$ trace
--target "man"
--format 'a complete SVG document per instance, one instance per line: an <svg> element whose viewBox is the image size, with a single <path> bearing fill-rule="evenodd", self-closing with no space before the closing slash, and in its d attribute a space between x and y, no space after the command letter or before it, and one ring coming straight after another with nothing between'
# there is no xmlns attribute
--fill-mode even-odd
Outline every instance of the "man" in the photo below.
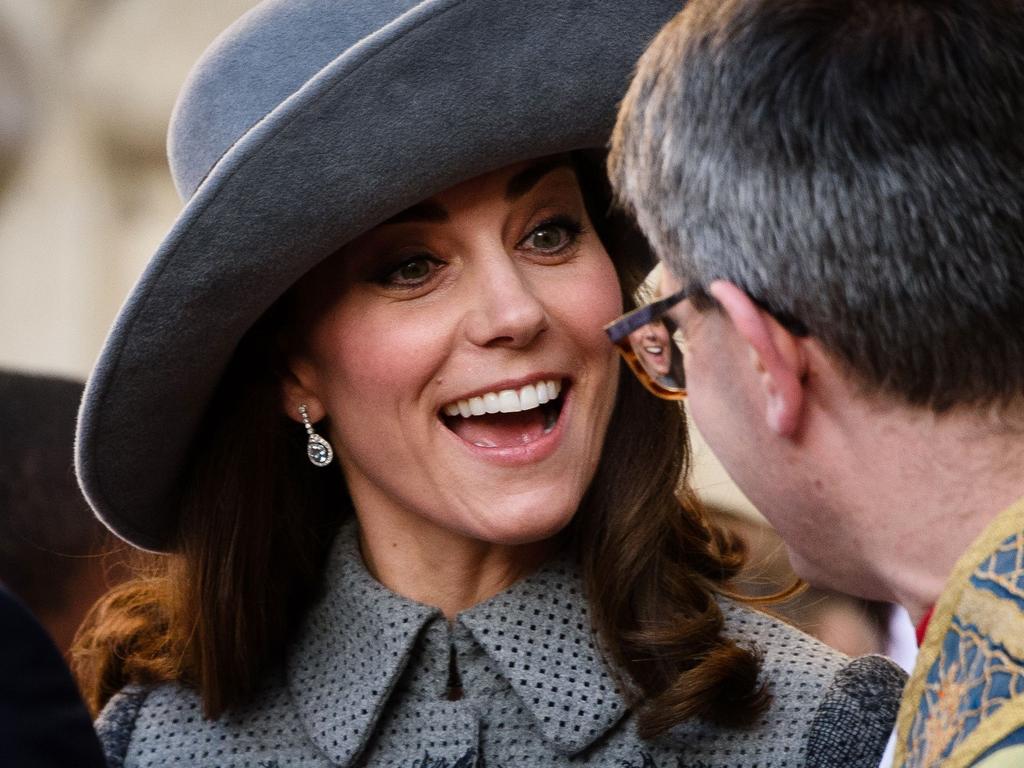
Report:
<svg viewBox="0 0 1024 768"><path fill-rule="evenodd" d="M1018 0L692 0L646 52L621 112L609 161L613 183L667 267L667 315L680 326L691 415L731 475L786 539L796 572L817 584L905 605L925 633L921 653L905 694L898 724L897 766L1024 765L1024 5Z"/></svg>

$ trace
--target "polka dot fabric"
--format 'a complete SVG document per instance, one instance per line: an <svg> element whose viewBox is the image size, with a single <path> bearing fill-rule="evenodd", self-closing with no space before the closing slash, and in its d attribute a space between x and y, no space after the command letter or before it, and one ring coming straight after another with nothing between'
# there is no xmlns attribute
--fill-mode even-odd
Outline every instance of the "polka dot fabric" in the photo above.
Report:
<svg viewBox="0 0 1024 768"><path fill-rule="evenodd" d="M635 721L594 639L579 577L571 562L560 558L501 594L448 622L437 610L394 595L371 578L360 558L354 524L342 529L332 551L323 598L311 612L280 676L271 679L249 705L213 722L202 719L197 694L177 684L127 690L112 701L97 724L113 767L218 766L261 768L292 766L393 766L397 768L511 768L583 765L622 768L795 768L809 764L808 743L831 744L822 734L842 734L842 740L856 739L868 757L854 764L821 751L810 762L817 766L876 766L891 725L876 718L857 721L859 709L845 704L856 699L856 677L845 658L774 619L728 601L722 603L728 632L745 644L759 646L765 657L764 673L776 698L767 715L754 728L730 731L697 721L684 723L653 742L636 736ZM872 695L887 703L899 698L899 680L879 691L876 674Z"/></svg>
<svg viewBox="0 0 1024 768"><path fill-rule="evenodd" d="M293 700L314 742L337 765L348 765L365 747L379 715L382 703L388 699L400 676L406 668L420 632L428 621L444 621L438 610L399 597L375 581L366 570L359 553L355 528L348 525L333 549L326 576L329 588L319 605L311 612L301 638L288 657L288 681Z"/></svg>
<svg viewBox="0 0 1024 768"><path fill-rule="evenodd" d="M571 755L582 750L603 734L626 713L623 697L598 653L577 571L569 563L556 563L504 593L464 614L460 619L497 665L519 700L526 704L535 720L534 725L559 752Z"/></svg>

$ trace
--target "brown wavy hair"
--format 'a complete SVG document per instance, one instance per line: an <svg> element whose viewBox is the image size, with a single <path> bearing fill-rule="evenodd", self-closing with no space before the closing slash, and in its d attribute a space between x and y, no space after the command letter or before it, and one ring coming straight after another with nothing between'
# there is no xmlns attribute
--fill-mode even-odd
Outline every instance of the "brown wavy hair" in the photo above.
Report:
<svg viewBox="0 0 1024 768"><path fill-rule="evenodd" d="M136 578L113 589L94 606L78 634L73 652L74 669L88 705L95 714L124 685L178 681L199 691L206 716L215 718L255 694L266 674L283 662L291 636L318 595L333 532L354 510L337 473L317 473L305 459L304 432L284 416L279 406L280 336L289 319L287 299L268 313L244 337L214 395L181 483L180 519L173 555L141 555ZM565 537L580 559L596 633L638 706L639 734L648 739L693 716L726 726L751 725L770 703L757 654L722 635L723 617L716 599L744 562L741 545L710 522L683 481L690 462L685 421L680 406L651 398L624 368L617 400L596 474ZM609 208L610 196L600 157L580 155L575 163L592 221L616 265L627 307L653 263L646 245L628 220Z"/></svg>

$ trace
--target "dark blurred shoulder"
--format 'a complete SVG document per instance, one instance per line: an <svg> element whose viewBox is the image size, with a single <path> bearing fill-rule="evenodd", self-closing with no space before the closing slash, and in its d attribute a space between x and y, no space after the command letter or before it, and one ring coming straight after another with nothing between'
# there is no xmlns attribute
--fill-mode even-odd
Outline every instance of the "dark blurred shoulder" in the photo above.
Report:
<svg viewBox="0 0 1024 768"><path fill-rule="evenodd" d="M5 768L55 768L62 767L89 768L104 766L101 749L87 712L66 665L52 640L22 603L4 588L0 587L0 679L4 682L0 692L0 750Z"/></svg>

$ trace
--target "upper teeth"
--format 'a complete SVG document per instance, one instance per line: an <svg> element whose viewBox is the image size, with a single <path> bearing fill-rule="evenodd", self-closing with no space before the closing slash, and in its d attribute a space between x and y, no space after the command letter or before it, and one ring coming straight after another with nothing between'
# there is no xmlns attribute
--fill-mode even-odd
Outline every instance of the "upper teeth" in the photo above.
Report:
<svg viewBox="0 0 1024 768"><path fill-rule="evenodd" d="M497 413L513 413L532 409L557 398L561 389L561 382L557 380L547 380L524 386L518 389L508 389L491 392L446 404L443 411L449 416L459 416L466 417Z"/></svg>

